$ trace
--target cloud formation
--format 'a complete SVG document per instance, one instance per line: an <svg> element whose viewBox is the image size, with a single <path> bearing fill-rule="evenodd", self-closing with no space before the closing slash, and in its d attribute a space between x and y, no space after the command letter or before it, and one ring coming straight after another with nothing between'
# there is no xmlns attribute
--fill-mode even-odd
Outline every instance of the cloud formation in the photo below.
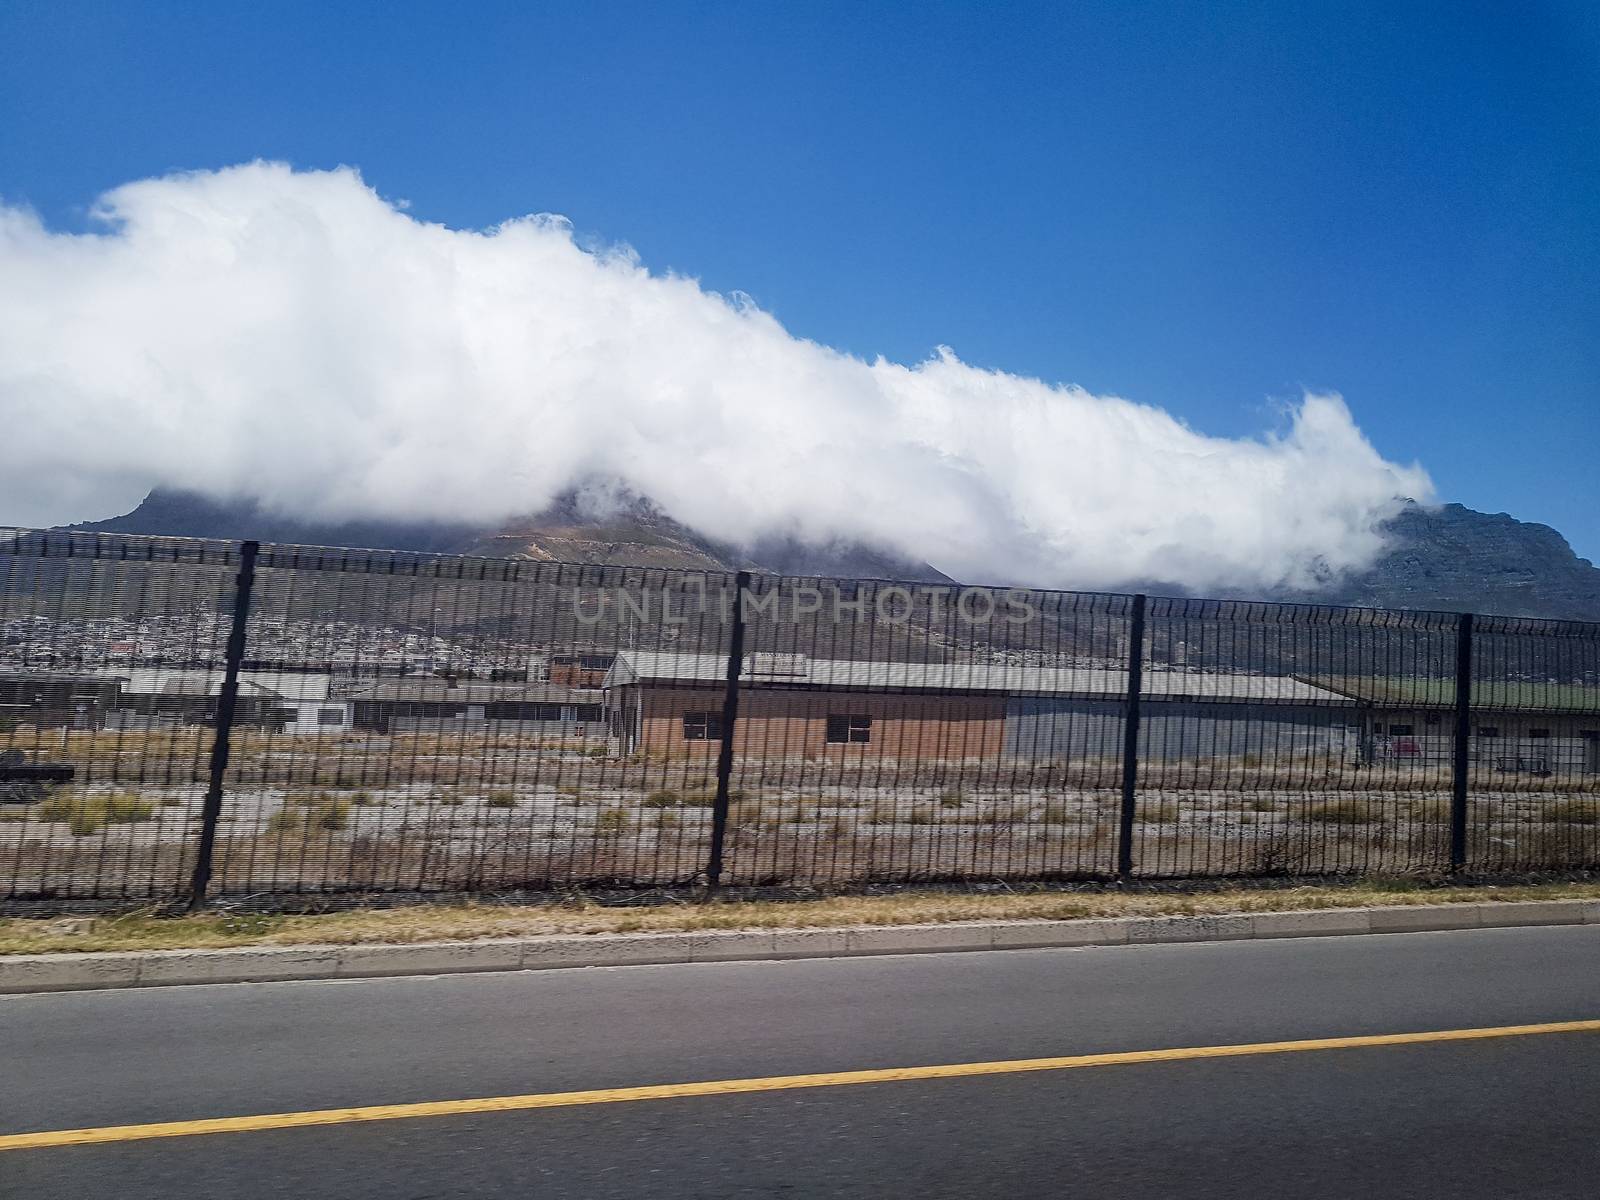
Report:
<svg viewBox="0 0 1600 1200"><path fill-rule="evenodd" d="M539 509L574 483L617 479L704 534L747 545L762 537L858 541L927 561L959 578L1088 588L1156 578L1202 589L1307 584L1317 573L1366 566L1382 548L1375 526L1398 508L1397 497L1428 498L1432 488L1421 469L1387 463L1364 438L1338 396L1306 395L1282 432L1242 441L1204 436L1157 408L965 364L945 348L915 366L855 358L793 335L747 299L711 294L690 278L653 274L628 251L580 248L563 219L536 215L477 232L421 222L379 196L352 170L309 172L260 163L128 183L100 198L91 234L53 232L25 209L0 207L0 521L34 525L113 514L156 484L252 498L296 516L427 518L490 523Z"/></svg>

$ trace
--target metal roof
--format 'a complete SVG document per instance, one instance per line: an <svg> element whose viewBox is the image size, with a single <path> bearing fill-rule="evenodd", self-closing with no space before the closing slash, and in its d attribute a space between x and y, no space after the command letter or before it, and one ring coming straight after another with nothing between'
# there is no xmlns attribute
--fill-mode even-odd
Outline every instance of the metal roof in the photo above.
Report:
<svg viewBox="0 0 1600 1200"><path fill-rule="evenodd" d="M531 703L592 704L601 702L601 694L596 689L580 689L544 684L496 684L479 681L457 681L454 685L443 679L384 681L350 694L344 698L357 702L416 702L473 704L496 703Z"/></svg>
<svg viewBox="0 0 1600 1200"><path fill-rule="evenodd" d="M1525 680L1473 680L1469 707L1475 710L1582 715L1600 715L1600 686ZM1317 677L1316 684L1372 706L1396 709L1449 709L1455 706L1455 681L1453 677Z"/></svg>
<svg viewBox="0 0 1600 1200"><path fill-rule="evenodd" d="M749 684L851 690L987 692L1013 694L1114 698L1127 694L1127 671L1111 669L1033 667L1001 663L878 662L814 659L799 655L768 656L770 664L759 655L748 655L740 678ZM1294 678L1237 674L1145 671L1141 695L1194 700L1296 702L1349 706L1353 701L1334 692ZM716 683L726 679L727 658L719 654L622 651L604 681L607 688L638 682Z"/></svg>
<svg viewBox="0 0 1600 1200"><path fill-rule="evenodd" d="M221 669L213 671L161 668L112 668L103 673L105 678L120 680L122 694L203 697L219 696L224 680L224 673ZM240 695L313 702L327 700L330 694L332 680L329 674L309 673L241 671L239 677Z"/></svg>

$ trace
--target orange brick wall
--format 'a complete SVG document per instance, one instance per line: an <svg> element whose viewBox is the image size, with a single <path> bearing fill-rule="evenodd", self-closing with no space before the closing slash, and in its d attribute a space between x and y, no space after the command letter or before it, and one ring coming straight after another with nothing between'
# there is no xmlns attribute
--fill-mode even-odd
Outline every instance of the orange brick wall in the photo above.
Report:
<svg viewBox="0 0 1600 1200"><path fill-rule="evenodd" d="M742 689L734 749L740 756L772 758L875 757L927 759L998 759L1003 747L1005 701L1002 696L922 695L823 692L770 688ZM717 741L687 741L682 736L682 715L687 712L721 713L722 688L642 688L642 749L649 753L674 757L716 756ZM867 743L836 744L826 742L826 720L829 715L871 716L871 740Z"/></svg>
<svg viewBox="0 0 1600 1200"><path fill-rule="evenodd" d="M574 664L552 664L549 669L548 682L553 685L577 688L600 688L608 671L582 667Z"/></svg>

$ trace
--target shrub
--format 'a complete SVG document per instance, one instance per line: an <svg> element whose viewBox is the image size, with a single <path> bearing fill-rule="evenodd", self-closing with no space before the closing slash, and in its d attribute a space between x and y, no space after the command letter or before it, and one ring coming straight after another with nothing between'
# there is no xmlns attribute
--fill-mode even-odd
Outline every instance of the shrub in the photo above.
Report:
<svg viewBox="0 0 1600 1200"><path fill-rule="evenodd" d="M1425 824L1448 824L1451 818L1451 804L1442 798L1433 797L1417 801L1411 805L1411 814L1417 822Z"/></svg>
<svg viewBox="0 0 1600 1200"><path fill-rule="evenodd" d="M934 810L928 806L915 806L906 813L903 819L905 823L913 825L928 825L937 822Z"/></svg>
<svg viewBox="0 0 1600 1200"><path fill-rule="evenodd" d="M36 814L41 821L64 822L75 836L86 836L112 824L129 824L150 821L154 814L154 805L130 793L111 792L80 795L69 793L59 793L48 798L37 807Z"/></svg>
<svg viewBox="0 0 1600 1200"><path fill-rule="evenodd" d="M267 823L268 832L283 834L304 834L339 831L349 825L349 801L324 794L285 797L284 806L270 816Z"/></svg>
<svg viewBox="0 0 1600 1200"><path fill-rule="evenodd" d="M305 828L303 812L286 807L273 812L268 818L266 825L267 832L277 834L296 832L303 832Z"/></svg>
<svg viewBox="0 0 1600 1200"><path fill-rule="evenodd" d="M938 799L941 806L945 808L960 808L967 799L960 788L950 788L941 793Z"/></svg>
<svg viewBox="0 0 1600 1200"><path fill-rule="evenodd" d="M618 836L626 832L630 825L628 814L625 810L619 807L613 807L601 811L596 817L595 830L598 835L607 836Z"/></svg>
<svg viewBox="0 0 1600 1200"><path fill-rule="evenodd" d="M1059 801L1052 801L1045 804L1042 813L1043 822L1051 824L1068 824L1068 813L1066 804Z"/></svg>
<svg viewBox="0 0 1600 1200"><path fill-rule="evenodd" d="M315 810L311 815L312 822L316 828L333 831L346 828L349 822L348 806L342 802L334 801Z"/></svg>
<svg viewBox="0 0 1600 1200"><path fill-rule="evenodd" d="M1244 863L1245 873L1267 875L1293 874L1304 870L1306 866L1306 848L1289 835L1279 833L1275 836L1259 838L1250 849Z"/></svg>
<svg viewBox="0 0 1600 1200"><path fill-rule="evenodd" d="M1017 824L1029 821L1032 816L1032 804L1024 801L1015 801L1007 803L994 803L985 814L985 823L997 826Z"/></svg>
<svg viewBox="0 0 1600 1200"><path fill-rule="evenodd" d="M68 821L75 810L87 804L89 799L69 792L60 791L46 799L36 807L35 812L39 820L47 822L58 823Z"/></svg>
<svg viewBox="0 0 1600 1200"><path fill-rule="evenodd" d="M1147 823L1161 823L1168 824L1178 822L1180 810L1178 801L1171 799L1154 800L1141 801L1138 806L1138 815L1140 820Z"/></svg>
<svg viewBox="0 0 1600 1200"><path fill-rule="evenodd" d="M353 806L360 807L370 806L376 803L374 796L368 791L363 790L355 792L348 800Z"/></svg>
<svg viewBox="0 0 1600 1200"><path fill-rule="evenodd" d="M104 794L101 799L108 823L137 823L152 820L154 807L150 802L130 793L114 793Z"/></svg>
<svg viewBox="0 0 1600 1200"><path fill-rule="evenodd" d="M676 791L669 789L661 789L650 793L643 802L644 806L648 808L664 809L678 806L683 800Z"/></svg>
<svg viewBox="0 0 1600 1200"><path fill-rule="evenodd" d="M1600 800L1589 798L1575 798L1552 803L1544 808L1545 821L1569 824L1590 825L1600 824Z"/></svg>
<svg viewBox="0 0 1600 1200"><path fill-rule="evenodd" d="M489 793L486 800L487 807L498 809L513 809L516 805L516 796L509 790L497 790Z"/></svg>
<svg viewBox="0 0 1600 1200"><path fill-rule="evenodd" d="M609 752L605 747L594 747L585 752L586 756L592 759L602 759L607 757Z"/></svg>
<svg viewBox="0 0 1600 1200"><path fill-rule="evenodd" d="M302 809L303 818L308 828L320 830L333 831L346 828L349 823L349 803L341 799L323 796L318 798L317 802Z"/></svg>
<svg viewBox="0 0 1600 1200"><path fill-rule="evenodd" d="M1365 824L1379 822L1383 816L1381 807L1370 801L1351 797L1311 803L1303 810L1303 820L1327 824Z"/></svg>

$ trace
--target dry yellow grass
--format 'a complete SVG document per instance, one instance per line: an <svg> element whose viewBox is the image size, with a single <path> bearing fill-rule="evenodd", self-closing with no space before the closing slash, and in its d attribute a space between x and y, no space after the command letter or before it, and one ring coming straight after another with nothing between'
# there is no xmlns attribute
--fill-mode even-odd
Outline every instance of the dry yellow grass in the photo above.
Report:
<svg viewBox="0 0 1600 1200"><path fill-rule="evenodd" d="M797 902L761 901L620 908L579 901L558 905L515 906L469 903L303 915L213 913L167 918L143 910L117 916L0 919L0 954L315 944L397 943L544 935L682 931L704 929L813 928L1026 919L1067 920L1120 916L1186 915L1307 910L1372 905L1416 905L1471 901L1600 899L1600 883L1569 883L1498 887L1426 887L1401 881L1377 881L1341 887L1224 890L1199 894L1041 891L1029 894L977 895L928 891L876 897L839 897Z"/></svg>

